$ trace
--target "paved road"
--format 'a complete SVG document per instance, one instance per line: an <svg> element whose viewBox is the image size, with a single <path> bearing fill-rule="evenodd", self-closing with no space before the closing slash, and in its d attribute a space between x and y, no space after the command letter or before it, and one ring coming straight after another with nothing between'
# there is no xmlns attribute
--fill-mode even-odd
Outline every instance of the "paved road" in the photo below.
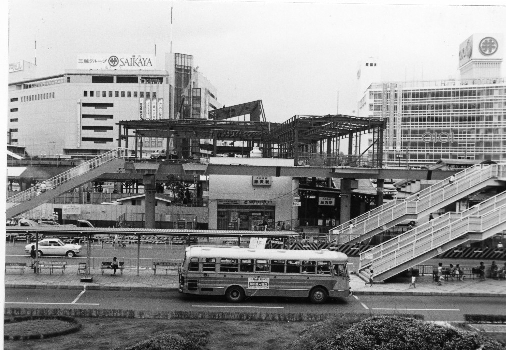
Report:
<svg viewBox="0 0 506 350"><path fill-rule="evenodd" d="M365 295L333 300L324 305L315 305L310 303L305 299L263 298L252 298L240 304L229 304L221 297L207 297L185 296L173 290L161 292L151 291L110 291L100 290L30 289L15 288L5 290L5 307L55 308L63 309L78 308L109 309L159 311L206 311L290 313L346 313L350 312L371 313L407 313L424 315L426 320L443 321L464 321L464 314L503 314L506 309L506 300L503 296L482 298L476 297L436 296L398 296L394 297L378 295L374 296Z"/></svg>

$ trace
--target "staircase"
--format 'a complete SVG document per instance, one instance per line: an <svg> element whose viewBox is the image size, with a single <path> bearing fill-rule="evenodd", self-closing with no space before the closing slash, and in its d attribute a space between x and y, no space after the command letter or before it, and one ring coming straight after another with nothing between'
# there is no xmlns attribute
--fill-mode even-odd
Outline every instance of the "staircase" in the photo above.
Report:
<svg viewBox="0 0 506 350"><path fill-rule="evenodd" d="M11 218L29 210L33 209L42 204L49 201L62 194L85 183L89 182L105 173L116 173L120 169L124 168L124 158L127 154L127 150L123 148L117 148L88 161L84 162L79 165L45 181L46 189L43 193L35 185L26 190L8 198L7 203L6 217Z"/></svg>
<svg viewBox="0 0 506 350"><path fill-rule="evenodd" d="M368 269L374 270L375 281L383 281L388 278L396 275L412 266L417 265L431 258L468 241L477 241L486 239L506 229L506 191L460 213L448 213L370 249L360 255L359 273L365 279Z"/></svg>
<svg viewBox="0 0 506 350"><path fill-rule="evenodd" d="M343 244L348 243L352 244L364 241L383 231L392 227L402 222L419 219L479 190L489 186L500 186L506 179L506 164L495 164L491 165L475 165L456 174L454 182L450 183L449 178L441 181L409 197L403 202L389 202L330 230L331 235L337 235L337 244Z"/></svg>

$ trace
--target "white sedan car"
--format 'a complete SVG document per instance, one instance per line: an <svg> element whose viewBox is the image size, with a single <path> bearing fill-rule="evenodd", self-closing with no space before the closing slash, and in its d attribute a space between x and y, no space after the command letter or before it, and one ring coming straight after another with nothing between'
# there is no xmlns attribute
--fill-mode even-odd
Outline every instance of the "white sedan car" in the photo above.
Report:
<svg viewBox="0 0 506 350"><path fill-rule="evenodd" d="M48 255L50 256L55 255L64 255L70 258L80 253L82 246L77 244L67 244L63 243L60 239L56 238L48 238L42 240L38 242L38 250L39 256ZM32 245L35 246L35 243L32 243L25 246L25 253L30 254L31 249Z"/></svg>

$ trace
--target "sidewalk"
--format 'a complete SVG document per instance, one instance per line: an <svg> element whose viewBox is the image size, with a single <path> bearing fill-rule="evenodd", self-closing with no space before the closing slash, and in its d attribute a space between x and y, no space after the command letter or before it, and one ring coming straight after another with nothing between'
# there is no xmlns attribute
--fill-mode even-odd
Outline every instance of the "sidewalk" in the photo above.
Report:
<svg viewBox="0 0 506 350"><path fill-rule="evenodd" d="M80 282L81 275L77 275L77 265L68 265L63 274L59 270L51 274L47 271L35 275L32 270L26 269L24 274L10 272L5 275L5 288L31 288L72 289L89 289L112 290L133 290L160 291L175 290L178 286L178 280L177 269L155 275L151 269L140 269L138 276L136 268L125 268L122 276L118 270L117 275L112 275L111 270L106 270L102 276L101 269L91 270L92 282ZM353 294L358 295L434 295L481 296L493 296L506 295L506 281L489 279L482 281L475 279L467 279L463 281L448 281L439 286L433 282L431 276L425 276L418 278L416 288L409 288L409 279L398 282L373 284L373 286L365 285L364 281L352 273L350 277L350 284Z"/></svg>

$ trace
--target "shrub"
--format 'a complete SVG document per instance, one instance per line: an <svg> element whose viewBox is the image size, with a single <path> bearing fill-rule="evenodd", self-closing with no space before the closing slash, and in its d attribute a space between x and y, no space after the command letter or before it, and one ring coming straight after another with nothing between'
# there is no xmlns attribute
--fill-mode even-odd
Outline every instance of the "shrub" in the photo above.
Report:
<svg viewBox="0 0 506 350"><path fill-rule="evenodd" d="M337 321L327 321L318 326L309 327L294 344L293 349L300 350L424 350L475 350L484 344L483 350L499 350L503 348L500 343L483 338L479 335L410 318L390 316L373 316L355 323L347 327L343 325L333 328ZM322 329L326 324L326 336Z"/></svg>
<svg viewBox="0 0 506 350"><path fill-rule="evenodd" d="M135 345L120 349L129 350L168 350L166 349L175 350L202 350L207 341L208 332L202 332L189 332L178 334L172 334L162 333L140 342Z"/></svg>

